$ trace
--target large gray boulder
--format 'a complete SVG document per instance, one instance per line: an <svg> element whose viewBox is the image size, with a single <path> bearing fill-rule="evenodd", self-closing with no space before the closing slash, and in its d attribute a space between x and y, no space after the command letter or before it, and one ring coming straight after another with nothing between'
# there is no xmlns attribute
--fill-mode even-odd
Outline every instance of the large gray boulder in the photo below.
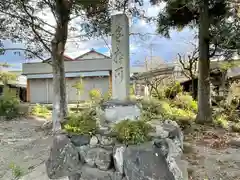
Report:
<svg viewBox="0 0 240 180"><path fill-rule="evenodd" d="M112 152L102 148L92 148L94 149L89 149L86 155L85 160L88 165L92 167L96 167L101 170L108 170L110 167L112 163L112 157L111 159L112 153Z"/></svg>
<svg viewBox="0 0 240 180"><path fill-rule="evenodd" d="M162 153L160 149L154 145L150 144L142 144L144 145L134 146L129 146L125 151L123 155L124 163L124 173L126 176L127 180L138 180L142 179L147 180L175 180L173 174L169 169L168 164L165 157Z"/></svg>
<svg viewBox="0 0 240 180"><path fill-rule="evenodd" d="M122 145L118 145L120 146L115 146L113 150L113 154L114 166L116 170L117 171L123 174L123 154L126 149L126 147Z"/></svg>
<svg viewBox="0 0 240 180"><path fill-rule="evenodd" d="M79 146L88 145L90 143L90 139L91 139L90 135L78 135L72 134L74 135L69 135L69 137L71 141L75 146Z"/></svg>
<svg viewBox="0 0 240 180"><path fill-rule="evenodd" d="M69 176L76 172L77 170L81 169L82 163L81 163L79 154L76 148L67 136L63 134L59 134L61 135L56 135L53 140L53 144L50 151L50 155L47 161L46 162L46 166L47 174L50 179L55 179L60 178L65 176Z"/></svg>

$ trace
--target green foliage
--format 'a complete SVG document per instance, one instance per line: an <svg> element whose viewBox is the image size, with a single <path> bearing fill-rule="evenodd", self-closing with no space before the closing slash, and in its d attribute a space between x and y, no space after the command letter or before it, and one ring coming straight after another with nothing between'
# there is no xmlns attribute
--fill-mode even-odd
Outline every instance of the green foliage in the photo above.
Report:
<svg viewBox="0 0 240 180"><path fill-rule="evenodd" d="M164 89L165 90L164 86L159 86L156 88L152 89L152 91L150 93L151 97L155 98L159 100L165 99L166 98L165 93Z"/></svg>
<svg viewBox="0 0 240 180"><path fill-rule="evenodd" d="M146 121L148 121L154 119L154 118L162 120L163 119L170 119L178 122L180 126L184 127L190 125L195 119L196 115L192 109L191 110L192 106L189 107L185 109L183 108L178 107L175 103L176 103L174 99L172 100L167 99L163 100L160 100L153 99L146 101L147 100L142 101L142 119Z"/></svg>
<svg viewBox="0 0 240 180"><path fill-rule="evenodd" d="M16 180L17 179L21 177L22 175L23 177L24 172L22 168L14 163L11 163L9 166L10 170L11 168L12 174Z"/></svg>
<svg viewBox="0 0 240 180"><path fill-rule="evenodd" d="M19 115L19 111L18 106L19 108L20 101L16 96L16 94L9 90L10 89L5 87L3 91L3 94L0 98L0 116L5 116L7 120L17 117Z"/></svg>
<svg viewBox="0 0 240 180"><path fill-rule="evenodd" d="M98 89L93 89L89 91L89 96L91 100L95 102L99 102L101 100L102 96L101 91Z"/></svg>
<svg viewBox="0 0 240 180"><path fill-rule="evenodd" d="M111 99L112 95L111 90L108 91L108 92L103 95L103 101L107 101Z"/></svg>
<svg viewBox="0 0 240 180"><path fill-rule="evenodd" d="M235 132L236 132L240 133L240 123L236 123L232 125L232 131Z"/></svg>
<svg viewBox="0 0 240 180"><path fill-rule="evenodd" d="M73 87L76 88L77 92L77 96L78 94L80 96L84 90L84 86L83 79L80 77L79 81L74 84Z"/></svg>
<svg viewBox="0 0 240 180"><path fill-rule="evenodd" d="M158 15L157 24L157 31L161 34L167 37L169 37L169 33L171 29L181 29L189 24L192 28L192 26L196 26L200 21L200 5L200 1L192 0L175 0L171 1L163 0L165 3L166 1L166 6L163 11L160 11ZM217 24L224 16L225 15L227 10L226 5L226 1L221 1L213 0L209 5L209 14L211 21L212 24ZM160 0L150 0L151 4L156 4L160 2L163 2Z"/></svg>
<svg viewBox="0 0 240 180"><path fill-rule="evenodd" d="M67 117L67 122L64 126L64 129L68 132L70 132L78 134L91 134L89 135L95 134L97 129L96 118L95 116L96 114L95 110L91 109L86 109L80 112L75 114L75 113L70 114L68 118Z"/></svg>
<svg viewBox="0 0 240 180"><path fill-rule="evenodd" d="M191 110L195 112L197 112L198 107L197 103L198 102L194 100L192 96L186 93L179 93L173 101L174 105L175 105L180 108L187 110L191 111L189 110Z"/></svg>
<svg viewBox="0 0 240 180"><path fill-rule="evenodd" d="M220 70L223 72L225 72L230 69L234 67L238 67L239 65L239 63L237 62L228 61L226 62L222 62L220 65Z"/></svg>
<svg viewBox="0 0 240 180"><path fill-rule="evenodd" d="M158 99L144 99L141 101L142 117L145 120L150 120L154 118L156 118L160 115L161 115L160 101L156 100Z"/></svg>
<svg viewBox="0 0 240 180"><path fill-rule="evenodd" d="M39 117L45 118L49 118L51 116L51 112L49 111L48 107L44 105L37 104L32 108L31 113L33 115Z"/></svg>
<svg viewBox="0 0 240 180"><path fill-rule="evenodd" d="M223 114L216 116L213 121L213 123L219 127L226 129L228 129L229 128L229 124L227 115Z"/></svg>
<svg viewBox="0 0 240 180"><path fill-rule="evenodd" d="M130 88L129 92L130 96L135 96L135 90L133 85L131 85Z"/></svg>
<svg viewBox="0 0 240 180"><path fill-rule="evenodd" d="M162 102L161 109L162 112L161 112L164 119L170 119L176 121L180 126L184 128L192 123L195 119L196 115L192 110L182 109L177 107L172 104L169 103L165 101L166 102Z"/></svg>
<svg viewBox="0 0 240 180"><path fill-rule="evenodd" d="M151 130L152 129L150 125L143 121L132 121L127 119L120 122L114 126L113 130L117 135L117 139L121 142L127 144L139 144L149 140L149 136L148 135Z"/></svg>
<svg viewBox="0 0 240 180"><path fill-rule="evenodd" d="M78 98L77 101L77 113L79 110L81 96L84 91L84 86L83 79L84 78L80 77L79 81L75 83L72 87L74 87L76 90Z"/></svg>
<svg viewBox="0 0 240 180"><path fill-rule="evenodd" d="M4 83L4 84L8 82L9 81L15 81L17 77L16 74L12 73L13 72L4 71L0 70L0 82ZM9 64L5 63L0 63L0 69L3 68L9 68L10 66Z"/></svg>
<svg viewBox="0 0 240 180"><path fill-rule="evenodd" d="M172 81L164 90L165 96L167 98L171 98L171 99L176 97L177 94L182 92L183 91L182 87L180 83L176 81Z"/></svg>

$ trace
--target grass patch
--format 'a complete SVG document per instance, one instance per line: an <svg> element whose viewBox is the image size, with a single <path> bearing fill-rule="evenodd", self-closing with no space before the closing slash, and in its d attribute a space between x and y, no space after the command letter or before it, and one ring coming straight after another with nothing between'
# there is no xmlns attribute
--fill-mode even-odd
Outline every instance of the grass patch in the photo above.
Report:
<svg viewBox="0 0 240 180"><path fill-rule="evenodd" d="M18 179L24 175L24 172L22 168L14 163L11 163L9 166L10 170L11 169L13 177L16 179Z"/></svg>
<svg viewBox="0 0 240 180"><path fill-rule="evenodd" d="M113 131L117 134L117 138L121 143L128 144L139 144L149 140L150 138L148 135L152 128L150 125L143 121L138 121L124 120L118 123L113 127Z"/></svg>

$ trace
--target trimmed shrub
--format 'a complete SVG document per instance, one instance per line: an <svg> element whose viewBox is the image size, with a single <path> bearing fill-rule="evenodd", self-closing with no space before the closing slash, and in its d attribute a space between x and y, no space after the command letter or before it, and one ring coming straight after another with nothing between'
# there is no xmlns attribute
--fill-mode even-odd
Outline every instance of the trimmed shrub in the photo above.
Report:
<svg viewBox="0 0 240 180"><path fill-rule="evenodd" d="M121 142L127 144L139 144L149 140L150 139L148 135L152 128L150 125L143 121L132 121L127 119L120 122L114 126L113 130L117 135L117 139Z"/></svg>
<svg viewBox="0 0 240 180"><path fill-rule="evenodd" d="M97 127L96 116L95 118L96 113L95 110L91 109L87 109L79 113L75 114L73 113L69 115L67 119L67 123L64 125L64 129L68 132L71 132L77 134L89 134L91 135L96 133Z"/></svg>

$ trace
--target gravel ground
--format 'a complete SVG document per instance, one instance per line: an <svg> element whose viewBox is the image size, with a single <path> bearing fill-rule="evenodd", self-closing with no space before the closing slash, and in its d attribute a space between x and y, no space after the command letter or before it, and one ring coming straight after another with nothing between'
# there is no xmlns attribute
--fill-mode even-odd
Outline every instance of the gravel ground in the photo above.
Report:
<svg viewBox="0 0 240 180"><path fill-rule="evenodd" d="M189 163L189 180L240 180L240 134L227 132L221 129L217 129L212 127L205 127L201 128L197 127L197 129L192 133L185 136L186 153L184 153L185 158Z"/></svg>
<svg viewBox="0 0 240 180"><path fill-rule="evenodd" d="M21 171L25 174L29 173L35 169L43 164L45 160L48 156L50 146L52 142L52 137L47 135L42 131L39 130L44 121L33 119L22 118L14 121L8 121L0 122L0 179L5 180L9 180L13 179L12 171L9 166L13 164L20 167Z"/></svg>

